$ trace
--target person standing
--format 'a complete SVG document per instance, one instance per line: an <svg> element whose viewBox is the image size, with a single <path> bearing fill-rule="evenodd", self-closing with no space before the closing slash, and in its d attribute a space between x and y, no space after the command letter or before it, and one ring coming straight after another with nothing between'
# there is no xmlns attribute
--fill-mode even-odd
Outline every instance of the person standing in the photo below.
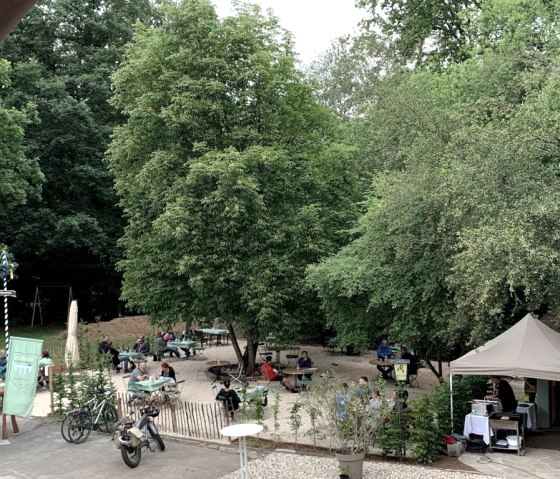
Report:
<svg viewBox="0 0 560 479"><path fill-rule="evenodd" d="M503 413L511 413L516 411L517 405L517 400L510 384L499 376L492 376L491 379L492 383L497 387L497 392L495 395L487 396L486 399L491 400L497 400L501 401Z"/></svg>

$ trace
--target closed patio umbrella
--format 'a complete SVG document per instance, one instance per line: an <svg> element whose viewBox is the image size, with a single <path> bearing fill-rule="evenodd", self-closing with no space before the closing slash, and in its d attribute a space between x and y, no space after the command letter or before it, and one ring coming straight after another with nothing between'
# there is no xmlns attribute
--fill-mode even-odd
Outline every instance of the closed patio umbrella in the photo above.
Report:
<svg viewBox="0 0 560 479"><path fill-rule="evenodd" d="M65 356L66 367L77 366L79 361L79 351L77 334L78 312L77 300L73 300L71 304L68 320L68 329Z"/></svg>

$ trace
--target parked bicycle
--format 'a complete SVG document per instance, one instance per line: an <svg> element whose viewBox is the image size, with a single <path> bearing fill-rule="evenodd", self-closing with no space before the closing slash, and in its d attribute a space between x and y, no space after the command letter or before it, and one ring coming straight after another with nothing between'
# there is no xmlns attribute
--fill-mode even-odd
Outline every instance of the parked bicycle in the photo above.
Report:
<svg viewBox="0 0 560 479"><path fill-rule="evenodd" d="M118 420L118 415L116 409L108 400L104 392L97 392L92 399L77 408L67 413L61 424L61 433L64 439L68 442L78 444L85 442L89 436L92 429L104 433L112 433Z"/></svg>
<svg viewBox="0 0 560 479"><path fill-rule="evenodd" d="M140 409L140 417L135 423L128 417L124 420L120 420L120 426L113 438L116 447L120 449L123 460L129 467L134 468L140 464L142 449L146 448L153 452L157 449L152 447L151 442L154 441L160 451L165 451L165 445L153 420L153 419L159 415L159 410L150 404L148 404Z"/></svg>

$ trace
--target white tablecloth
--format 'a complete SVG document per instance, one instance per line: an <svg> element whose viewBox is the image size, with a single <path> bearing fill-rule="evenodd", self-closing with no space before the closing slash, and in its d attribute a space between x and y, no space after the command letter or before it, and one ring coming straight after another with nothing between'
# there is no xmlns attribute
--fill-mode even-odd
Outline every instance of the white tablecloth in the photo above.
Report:
<svg viewBox="0 0 560 479"><path fill-rule="evenodd" d="M490 439L494 432L489 430L489 418L486 416L475 415L471 413L465 416L464 429L463 434L468 437L470 433L481 435L483 439L486 444L490 444Z"/></svg>
<svg viewBox="0 0 560 479"><path fill-rule="evenodd" d="M528 429L533 431L537 429L536 408L535 403L520 403L525 405L518 405L516 412L522 415L524 427Z"/></svg>

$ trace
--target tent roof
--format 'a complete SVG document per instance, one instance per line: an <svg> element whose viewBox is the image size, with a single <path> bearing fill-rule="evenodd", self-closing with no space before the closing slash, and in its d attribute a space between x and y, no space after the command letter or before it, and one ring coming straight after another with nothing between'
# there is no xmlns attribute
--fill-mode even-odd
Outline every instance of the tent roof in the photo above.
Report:
<svg viewBox="0 0 560 479"><path fill-rule="evenodd" d="M450 363L450 373L465 375L495 375L529 377L560 381L560 334L529 314L527 314L522 320L500 335L456 360Z"/></svg>

